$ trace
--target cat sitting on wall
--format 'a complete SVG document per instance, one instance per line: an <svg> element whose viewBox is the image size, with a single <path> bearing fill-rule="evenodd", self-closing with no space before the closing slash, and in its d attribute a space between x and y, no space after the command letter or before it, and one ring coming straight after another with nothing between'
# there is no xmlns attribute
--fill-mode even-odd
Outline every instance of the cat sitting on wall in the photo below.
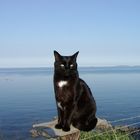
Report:
<svg viewBox="0 0 140 140"><path fill-rule="evenodd" d="M61 129L64 131L70 131L70 127L71 123L72 125L80 130L85 131L89 131L96 127L97 119L95 115L96 111L96 104L91 92L91 91L87 84L83 80L79 78L79 74L78 73L76 59L79 52L76 52L74 55L70 56L62 56L56 51L54 51L55 60L54 67L54 88L58 114L58 122L54 128Z"/></svg>

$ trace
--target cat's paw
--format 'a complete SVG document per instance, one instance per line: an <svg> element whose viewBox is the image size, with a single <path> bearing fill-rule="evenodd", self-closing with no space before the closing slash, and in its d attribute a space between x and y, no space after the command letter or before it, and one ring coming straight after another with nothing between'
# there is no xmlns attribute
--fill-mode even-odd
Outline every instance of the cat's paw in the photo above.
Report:
<svg viewBox="0 0 140 140"><path fill-rule="evenodd" d="M70 127L63 127L62 130L66 132L70 131Z"/></svg>
<svg viewBox="0 0 140 140"><path fill-rule="evenodd" d="M60 124L56 124L55 127L57 129L62 129L62 125Z"/></svg>

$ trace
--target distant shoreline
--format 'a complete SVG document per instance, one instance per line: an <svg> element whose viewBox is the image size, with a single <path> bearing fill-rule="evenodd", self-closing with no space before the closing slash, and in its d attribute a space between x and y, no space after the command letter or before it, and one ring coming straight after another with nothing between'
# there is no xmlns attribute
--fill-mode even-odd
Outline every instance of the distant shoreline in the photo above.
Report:
<svg viewBox="0 0 140 140"><path fill-rule="evenodd" d="M121 69L119 68L123 69L127 69L125 68L129 69L127 68L131 69L138 68L140 69L140 65L128 66L130 65L118 65L114 66L79 66L79 68L83 68L94 69L119 69L117 68ZM53 69L53 67L0 67L0 69Z"/></svg>
<svg viewBox="0 0 140 140"><path fill-rule="evenodd" d="M80 74L81 73L100 73L98 74L104 73L102 74L109 73L107 74L112 73L121 73L119 74L128 73L140 73L140 66L111 66L109 67L79 67L78 69ZM11 74L32 74L30 75L35 74L44 74L48 73L52 74L54 69L53 67L29 67L31 68L27 67L29 68L0 68L0 74L4 75Z"/></svg>

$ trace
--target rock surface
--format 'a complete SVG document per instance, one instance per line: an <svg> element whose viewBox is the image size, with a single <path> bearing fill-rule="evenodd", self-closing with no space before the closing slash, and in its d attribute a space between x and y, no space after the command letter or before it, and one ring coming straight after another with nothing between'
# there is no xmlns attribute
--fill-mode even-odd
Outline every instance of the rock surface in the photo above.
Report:
<svg viewBox="0 0 140 140"><path fill-rule="evenodd" d="M47 122L36 124L33 125L33 129L31 130L30 131L30 132L33 138L34 137L42 136L47 137L58 138L58 137L62 139L63 140L68 139L66 138L69 137L71 138L68 138L70 140L76 139L78 140L78 139L80 135L80 131L71 125L71 131L67 132L62 131L61 129L59 130L60 129L55 129L55 124L57 123L57 119L55 118L53 121L49 122ZM111 124L108 123L107 120L98 118L98 122L96 126L96 129L102 129L100 130L108 129L112 128ZM74 137L76 138L73 138Z"/></svg>
<svg viewBox="0 0 140 140"><path fill-rule="evenodd" d="M112 129L112 125L106 120L104 119L98 118L98 121L96 127L98 129L104 130L107 129Z"/></svg>
<svg viewBox="0 0 140 140"><path fill-rule="evenodd" d="M32 137L36 137L41 136L59 139L62 140L78 140L80 135L80 131L71 125L71 131L67 132L62 131L62 129L57 129L56 130L55 125L57 122L57 118L56 120L49 122L42 123L38 124L34 124L33 127L34 128L30 131L32 135Z"/></svg>

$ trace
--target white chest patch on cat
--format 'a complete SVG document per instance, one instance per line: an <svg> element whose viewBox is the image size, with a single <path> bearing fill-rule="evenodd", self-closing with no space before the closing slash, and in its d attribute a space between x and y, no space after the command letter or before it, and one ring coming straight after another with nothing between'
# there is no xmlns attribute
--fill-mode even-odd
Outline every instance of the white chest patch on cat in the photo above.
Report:
<svg viewBox="0 0 140 140"><path fill-rule="evenodd" d="M60 81L59 80L58 85L61 89L62 87L67 85L69 83L66 81Z"/></svg>
<svg viewBox="0 0 140 140"><path fill-rule="evenodd" d="M58 107L62 110L63 110L63 108L61 104L61 102L57 102Z"/></svg>

